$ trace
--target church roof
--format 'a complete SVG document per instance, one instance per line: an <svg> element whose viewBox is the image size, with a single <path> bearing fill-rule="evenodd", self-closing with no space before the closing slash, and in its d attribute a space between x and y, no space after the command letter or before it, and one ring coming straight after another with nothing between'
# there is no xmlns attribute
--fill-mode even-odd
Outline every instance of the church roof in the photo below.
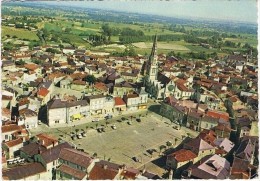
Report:
<svg viewBox="0 0 260 181"><path fill-rule="evenodd" d="M158 78L157 76L158 81L162 83L164 86L164 87L172 80L170 78L166 76L161 73L158 73Z"/></svg>

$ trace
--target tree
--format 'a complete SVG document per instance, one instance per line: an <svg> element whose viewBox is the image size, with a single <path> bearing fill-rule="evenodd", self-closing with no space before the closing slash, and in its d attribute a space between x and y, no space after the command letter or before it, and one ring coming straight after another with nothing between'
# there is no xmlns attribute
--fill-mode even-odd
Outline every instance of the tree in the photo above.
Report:
<svg viewBox="0 0 260 181"><path fill-rule="evenodd" d="M83 80L89 83L90 84L94 84L96 81L96 79L94 75L87 75Z"/></svg>
<svg viewBox="0 0 260 181"><path fill-rule="evenodd" d="M165 145L161 145L160 147L159 145L159 151L160 149L159 156L161 154L162 150L166 148L166 146Z"/></svg>
<svg viewBox="0 0 260 181"><path fill-rule="evenodd" d="M176 136L174 140L175 142L175 146L177 144L178 138Z"/></svg>
<svg viewBox="0 0 260 181"><path fill-rule="evenodd" d="M95 158L97 157L97 153L95 152L93 155L94 159Z"/></svg>

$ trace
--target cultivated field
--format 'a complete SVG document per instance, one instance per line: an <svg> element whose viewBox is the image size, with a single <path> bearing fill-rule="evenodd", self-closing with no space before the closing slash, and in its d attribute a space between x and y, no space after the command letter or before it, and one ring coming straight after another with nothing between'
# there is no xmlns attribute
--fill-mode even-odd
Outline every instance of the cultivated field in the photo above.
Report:
<svg viewBox="0 0 260 181"><path fill-rule="evenodd" d="M1 36L3 37L7 35L10 35L12 38L12 36L16 36L18 38L22 39L35 40L39 40L38 35L37 37L36 32L33 32L28 30L22 29L18 29L13 27L9 27L3 26L1 27L2 29L2 34Z"/></svg>
<svg viewBox="0 0 260 181"><path fill-rule="evenodd" d="M158 45L158 49L172 50L175 51L188 51L190 50L186 47L185 46L172 43L158 42L157 47ZM147 49L151 49L152 45L152 42L148 43L149 42L140 42L136 43L133 43L131 44L138 48Z"/></svg>

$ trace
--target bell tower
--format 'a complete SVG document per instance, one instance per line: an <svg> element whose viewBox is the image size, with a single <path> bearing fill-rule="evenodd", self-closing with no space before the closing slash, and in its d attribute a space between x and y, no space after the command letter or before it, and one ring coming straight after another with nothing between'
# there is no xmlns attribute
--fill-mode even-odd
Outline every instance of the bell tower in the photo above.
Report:
<svg viewBox="0 0 260 181"><path fill-rule="evenodd" d="M149 59L148 58L147 69L146 74L149 81L157 80L158 69L158 65L157 60L158 62L157 49L157 35L155 35L152 49Z"/></svg>

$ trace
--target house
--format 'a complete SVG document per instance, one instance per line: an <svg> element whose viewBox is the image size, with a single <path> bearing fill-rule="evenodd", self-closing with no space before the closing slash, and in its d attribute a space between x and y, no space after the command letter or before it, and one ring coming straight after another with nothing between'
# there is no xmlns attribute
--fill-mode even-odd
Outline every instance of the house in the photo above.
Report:
<svg viewBox="0 0 260 181"><path fill-rule="evenodd" d="M149 94L145 91L145 87L142 87L136 91L140 98L139 109L147 109L148 95Z"/></svg>
<svg viewBox="0 0 260 181"><path fill-rule="evenodd" d="M44 167L41 163L30 163L22 165L3 170L2 173L3 180L48 180L48 173L47 173L45 168Z"/></svg>
<svg viewBox="0 0 260 181"><path fill-rule="evenodd" d="M43 146L48 149L58 145L58 140L56 138L52 137L49 135L42 133L39 134L35 136L37 139L41 144Z"/></svg>
<svg viewBox="0 0 260 181"><path fill-rule="evenodd" d="M200 123L201 119L204 114L200 112L193 110L192 110L188 113L187 118L187 122L186 127L193 130L198 131L200 130Z"/></svg>
<svg viewBox="0 0 260 181"><path fill-rule="evenodd" d="M84 116L88 115L89 109L90 109L88 104L86 100L72 101L65 101L60 99L56 99L56 98L47 103L48 122L48 125L51 126L57 124L63 124L68 123L71 121L79 120Z"/></svg>
<svg viewBox="0 0 260 181"><path fill-rule="evenodd" d="M2 109L1 118L2 122L10 121L11 119L11 113L10 109L8 109L4 107L2 107Z"/></svg>
<svg viewBox="0 0 260 181"><path fill-rule="evenodd" d="M216 154L220 154L218 155L224 156L230 152L235 145L235 144L230 141L229 139L225 138L219 138L215 140L214 143L218 149L216 150Z"/></svg>
<svg viewBox="0 0 260 181"><path fill-rule="evenodd" d="M25 69L29 72L30 71L32 71L36 73L36 76L41 75L41 67L39 65L32 63L28 63L30 64L26 64L24 65Z"/></svg>
<svg viewBox="0 0 260 181"><path fill-rule="evenodd" d="M88 96L84 97L84 100L88 100L87 101L90 107L89 109L91 114L103 114L104 104L105 106L106 96L101 94L100 95L96 95Z"/></svg>
<svg viewBox="0 0 260 181"><path fill-rule="evenodd" d="M75 80L71 82L70 87L72 90L83 91L87 88L87 83L85 81L79 80Z"/></svg>
<svg viewBox="0 0 260 181"><path fill-rule="evenodd" d="M194 164L202 158L208 155L212 155L215 154L215 148L202 139L198 137L191 140L183 145L183 149L189 150L196 154L197 156L198 157L194 158Z"/></svg>
<svg viewBox="0 0 260 181"><path fill-rule="evenodd" d="M50 99L51 97L50 92L47 88L41 87L37 92L37 97L41 99L42 101L42 105L48 104L47 103Z"/></svg>
<svg viewBox="0 0 260 181"><path fill-rule="evenodd" d="M69 149L73 147L66 142L65 142L54 146L46 150L42 151L41 150L37 153L39 154L34 155L34 161L36 162L40 162L46 169L49 174L48 176L49 176L48 180L50 180L55 179L56 175L54 171L55 170L57 169L60 164L58 160L61 153L63 149Z"/></svg>
<svg viewBox="0 0 260 181"><path fill-rule="evenodd" d="M160 114L165 117L169 119L173 122L178 123L181 125L183 125L186 120L187 116L188 109L185 107L179 104L178 100L173 97L174 96L169 96L161 103Z"/></svg>
<svg viewBox="0 0 260 181"><path fill-rule="evenodd" d="M19 110L19 116L20 114L18 121L18 125L26 125L24 126L28 129L36 128L38 125L38 114L36 112L26 108L24 109Z"/></svg>
<svg viewBox="0 0 260 181"><path fill-rule="evenodd" d="M218 125L212 128L212 129L215 133L218 139L219 138L228 138L229 140L230 136L232 129L231 130L230 125L219 123Z"/></svg>
<svg viewBox="0 0 260 181"><path fill-rule="evenodd" d="M174 178L179 177L180 172L188 168L189 165L193 163L194 159L198 156L190 150L182 149L179 150L175 151L167 156L166 165L167 167L173 170Z"/></svg>
<svg viewBox="0 0 260 181"><path fill-rule="evenodd" d="M242 140L238 148L235 153L235 157L245 160L248 160L250 164L253 164L254 158L255 147L256 145L254 141L253 143L251 139L245 139L247 140Z"/></svg>
<svg viewBox="0 0 260 181"><path fill-rule="evenodd" d="M129 167L131 168L127 168L122 171L124 172L122 172L120 177L122 178L120 179L127 180L135 180L139 178L140 178L141 174L141 172L137 169L133 168ZM143 181L143 177L141 177L142 179Z"/></svg>
<svg viewBox="0 0 260 181"><path fill-rule="evenodd" d="M258 172L257 170L258 164L256 165L254 165L255 153L255 147L257 146L257 142L252 139L247 139L242 139L237 150L235 151L234 156L234 157L231 169L231 174L230 178L233 179L249 179Z"/></svg>
<svg viewBox="0 0 260 181"><path fill-rule="evenodd" d="M134 91L134 86L131 84L125 81L122 82L118 83L117 83L114 85L113 90L113 96L123 97L123 96L127 94L135 92Z"/></svg>
<svg viewBox="0 0 260 181"><path fill-rule="evenodd" d="M119 180L122 173L124 169L122 165L120 165L106 161L102 160L98 161L100 162L95 162L95 164L94 166L89 173L89 175L88 179L91 180Z"/></svg>
<svg viewBox="0 0 260 181"><path fill-rule="evenodd" d="M19 150L23 145L23 139L21 138L16 138L18 139L11 140L3 143L2 145L2 149L3 153L5 153L7 159L9 159L13 158L17 156L19 156Z"/></svg>
<svg viewBox="0 0 260 181"><path fill-rule="evenodd" d="M2 141L9 141L14 139L14 134L17 133L21 133L18 135L24 136L22 135L21 135L23 130L25 130L25 126L19 126L15 124L9 124L7 125L2 125L1 130L2 128L2 132L1 135ZM28 136L27 134L26 136Z"/></svg>
<svg viewBox="0 0 260 181"><path fill-rule="evenodd" d="M20 157L25 159L26 161L30 162L34 162L34 156L38 154L42 153L42 152L47 150L47 148L38 142L39 143L35 142L31 142L33 143L30 143L26 145L21 148L20 149Z"/></svg>
<svg viewBox="0 0 260 181"><path fill-rule="evenodd" d="M127 109L128 110L138 110L140 102L140 98L138 94L134 94L134 93L132 94L128 94L123 96L123 99L125 103L126 101Z"/></svg>
<svg viewBox="0 0 260 181"><path fill-rule="evenodd" d="M215 146L215 141L217 137L214 131L212 130L205 130L201 131L199 135L197 137L202 139L206 142L212 146Z"/></svg>
<svg viewBox="0 0 260 181"><path fill-rule="evenodd" d="M121 97L114 97L114 103L115 101L114 110L120 114L121 112L126 111L126 104Z"/></svg>
<svg viewBox="0 0 260 181"><path fill-rule="evenodd" d="M238 138L242 138L244 136L249 136L250 134L252 122L250 118L245 116L244 117L240 117L236 118L235 123L236 121L237 129L237 136Z"/></svg>
<svg viewBox="0 0 260 181"><path fill-rule="evenodd" d="M94 166L96 161L97 161L87 154L83 152L74 149L68 148L64 148L66 149L62 149L59 155L59 162L60 166L58 167L56 175L58 180L59 179L66 180L70 179L79 180L87 179L89 175L88 175L91 171Z"/></svg>
<svg viewBox="0 0 260 181"><path fill-rule="evenodd" d="M115 103L113 97L111 96L106 96L106 97L103 110L103 114L112 114L114 111L114 107Z"/></svg>
<svg viewBox="0 0 260 181"><path fill-rule="evenodd" d="M225 179L229 178L230 167L230 163L224 158L223 158L218 155L209 155L207 156L206 156L199 162L191 166L183 173L183 177L185 178L192 179Z"/></svg>

